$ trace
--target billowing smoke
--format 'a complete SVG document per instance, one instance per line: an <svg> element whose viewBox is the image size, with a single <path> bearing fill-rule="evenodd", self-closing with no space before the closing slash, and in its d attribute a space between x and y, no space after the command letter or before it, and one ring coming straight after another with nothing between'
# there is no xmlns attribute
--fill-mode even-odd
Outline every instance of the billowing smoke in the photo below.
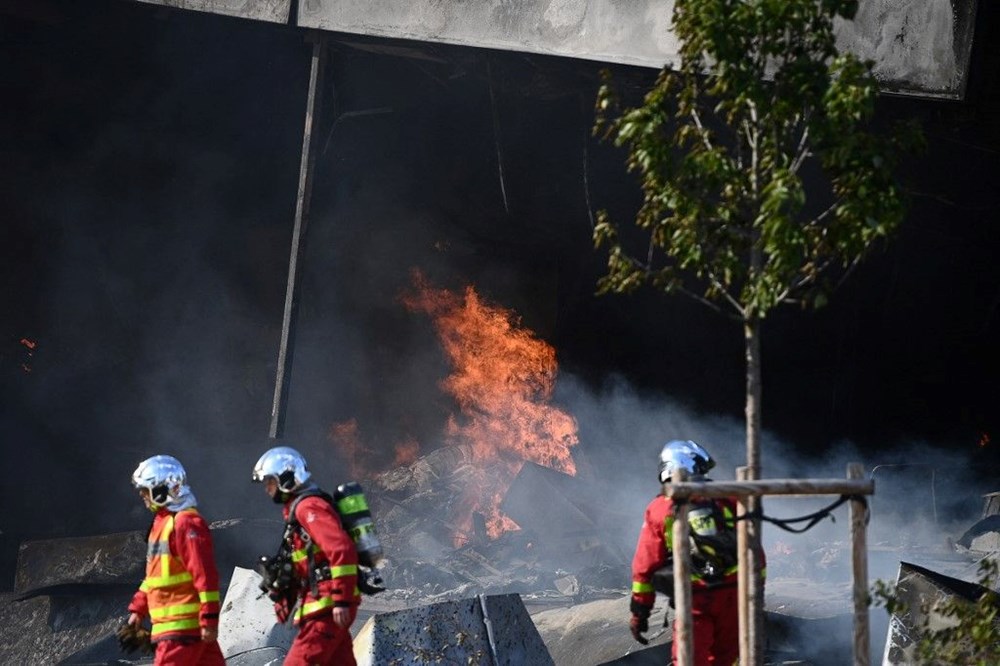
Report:
<svg viewBox="0 0 1000 666"><path fill-rule="evenodd" d="M457 405L437 385L450 371L430 319L406 310L399 301L414 268L453 293L473 285L483 297L519 314L525 327L553 345L560 368L553 401L579 423L578 475L638 525L645 502L656 493L656 455L664 440L695 438L718 458L717 478L728 479L744 459L739 331L717 318L669 299L593 297L600 262L590 242L592 207L628 214L639 194L624 172L622 155L591 139L591 107L597 80L595 64L488 54L436 46L415 59L337 44L331 57L300 279L283 432L275 442L268 435L298 171L309 52L299 33L216 17L115 4L92 15L80 8L54 24L3 22L14 89L2 112L11 120L4 179L4 337L0 414L4 507L31 505L31 512L7 511L0 526L7 565L21 540L144 528L147 518L127 480L138 461L157 452L179 456L208 517L273 516L275 509L250 482L250 467L263 450L278 442L302 448L322 484L334 485L355 472L330 435L343 427L361 446L370 469L396 466L401 444L425 454L445 444L445 424ZM951 439L853 446L816 441L814 420L833 426L856 382L847 371L810 376L816 402L785 407L802 394L799 373L775 355L766 360L765 407L764 472L767 477L842 477L850 460L875 471L880 493L873 500L872 543L893 543L892 519L914 526L905 537L931 544L955 534L986 489L962 470L976 471L974 443L937 455ZM930 329L925 311L896 327L883 284L903 294L917 269L943 284L950 265L930 251L914 261L891 257L902 277L885 278L885 263L867 277L881 289L822 319L793 315L816 331L808 344L857 374L867 358L860 342ZM845 538L846 507L802 538L765 528L768 546ZM851 425L861 435L896 427L914 401L904 394L891 421L865 415ZM766 510L782 517L806 514L826 501L768 500ZM955 404L991 404L941 391L921 399L943 401L941 423L952 418ZM858 313L885 296L880 329L868 334ZM946 374L939 336L927 375ZM806 348L777 321L771 345L789 339ZM801 427L813 435L808 441L774 435ZM995 311L977 318L984 339ZM37 344L28 360L22 338ZM656 72L632 72L633 83ZM986 362L976 375L995 376ZM906 367L917 364L907 346Z"/></svg>

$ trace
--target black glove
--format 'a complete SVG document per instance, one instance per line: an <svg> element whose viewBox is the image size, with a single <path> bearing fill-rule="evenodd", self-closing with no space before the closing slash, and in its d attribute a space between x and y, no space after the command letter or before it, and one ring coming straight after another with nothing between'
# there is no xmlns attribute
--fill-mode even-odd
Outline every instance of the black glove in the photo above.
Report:
<svg viewBox="0 0 1000 666"><path fill-rule="evenodd" d="M150 654L154 651L151 639L150 631L142 627L126 623L121 626L116 633L121 650L126 653L130 654L138 651L145 654Z"/></svg>
<svg viewBox="0 0 1000 666"><path fill-rule="evenodd" d="M630 628L633 638L640 643L644 645L647 645L649 641L642 634L648 630L648 618L632 614L630 622Z"/></svg>
<svg viewBox="0 0 1000 666"><path fill-rule="evenodd" d="M630 624L630 628L633 638L642 645L646 645L650 642L641 634L649 630L648 619L651 612L651 607L643 605L632 599L630 606L631 615Z"/></svg>

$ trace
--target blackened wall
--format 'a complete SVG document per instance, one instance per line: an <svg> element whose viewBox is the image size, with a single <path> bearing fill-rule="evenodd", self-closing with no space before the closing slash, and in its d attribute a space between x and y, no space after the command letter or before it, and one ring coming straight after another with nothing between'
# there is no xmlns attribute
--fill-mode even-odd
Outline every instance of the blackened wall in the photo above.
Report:
<svg viewBox="0 0 1000 666"><path fill-rule="evenodd" d="M32 505L31 513L4 509L0 522L7 565L21 539L133 529L146 521L127 480L138 460L161 451L181 456L209 516L255 515L274 510L248 481L253 461L271 442L267 437L297 181L310 48L299 30L110 1L98 11L69 2L12 4L0 23L0 52L5 103L0 108L3 275L0 426L3 507ZM625 298L592 296L603 263L590 242L593 213L603 207L623 219L635 209L639 194L621 153L589 136L598 65L550 58L346 38L332 49L319 128L312 214L307 231L284 441L305 450L317 469L332 474L344 463L328 436L331 425L356 418L373 467L390 465L393 445L408 436L433 449L453 406L435 386L447 371L428 322L405 311L397 300L416 268L442 287L459 289L470 283L557 347L562 371L596 393L616 375L644 394L663 395L695 413L739 420L744 402L741 330L697 304L644 293ZM777 311L764 328L764 419L767 430L805 454L822 454L847 439L877 462L911 441L926 442L990 473L995 467L997 416L999 278L993 264L1000 243L994 178L1000 147L996 82L996 9L981 7L967 102L883 98L883 119L916 115L925 122L930 148L903 169L915 203L902 233L861 268L822 312ZM596 451L623 446L581 416L581 446ZM625 89L638 94L654 73L624 69L615 72ZM638 458L658 443L629 442Z"/></svg>

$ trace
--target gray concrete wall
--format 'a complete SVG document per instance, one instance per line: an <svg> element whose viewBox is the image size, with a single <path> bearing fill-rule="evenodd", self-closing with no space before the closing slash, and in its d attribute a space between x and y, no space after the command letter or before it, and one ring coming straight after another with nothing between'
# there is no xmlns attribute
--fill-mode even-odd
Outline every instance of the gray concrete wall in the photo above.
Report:
<svg viewBox="0 0 1000 666"><path fill-rule="evenodd" d="M299 11L299 25L317 29L555 55L635 65L658 67L674 61L679 46L670 29L673 1L660 0L493 0L489 2L425 0L304 0Z"/></svg>
<svg viewBox="0 0 1000 666"><path fill-rule="evenodd" d="M135 0L145 3L172 7L264 21L280 23L288 23L291 0Z"/></svg>
<svg viewBox="0 0 1000 666"><path fill-rule="evenodd" d="M393 0L300 0L297 19L298 26L336 32L546 54L655 68L676 63L678 44L669 27L674 0ZM876 74L887 90L901 93L960 99L964 93L977 0L862 0L855 22L837 25L842 47L876 62ZM278 22L287 21L290 0L138 0L144 2Z"/></svg>

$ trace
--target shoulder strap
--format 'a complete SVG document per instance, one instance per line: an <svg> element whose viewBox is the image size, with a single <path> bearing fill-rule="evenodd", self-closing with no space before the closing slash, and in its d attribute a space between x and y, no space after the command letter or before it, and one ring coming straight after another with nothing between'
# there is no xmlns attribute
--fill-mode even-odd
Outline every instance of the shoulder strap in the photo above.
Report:
<svg viewBox="0 0 1000 666"><path fill-rule="evenodd" d="M301 501L309 497L320 497L329 502L336 512L336 505L333 497L323 490L316 489L308 491L300 495L295 498L289 508L289 514L285 525L290 525L296 528L301 527L296 516L296 509Z"/></svg>

